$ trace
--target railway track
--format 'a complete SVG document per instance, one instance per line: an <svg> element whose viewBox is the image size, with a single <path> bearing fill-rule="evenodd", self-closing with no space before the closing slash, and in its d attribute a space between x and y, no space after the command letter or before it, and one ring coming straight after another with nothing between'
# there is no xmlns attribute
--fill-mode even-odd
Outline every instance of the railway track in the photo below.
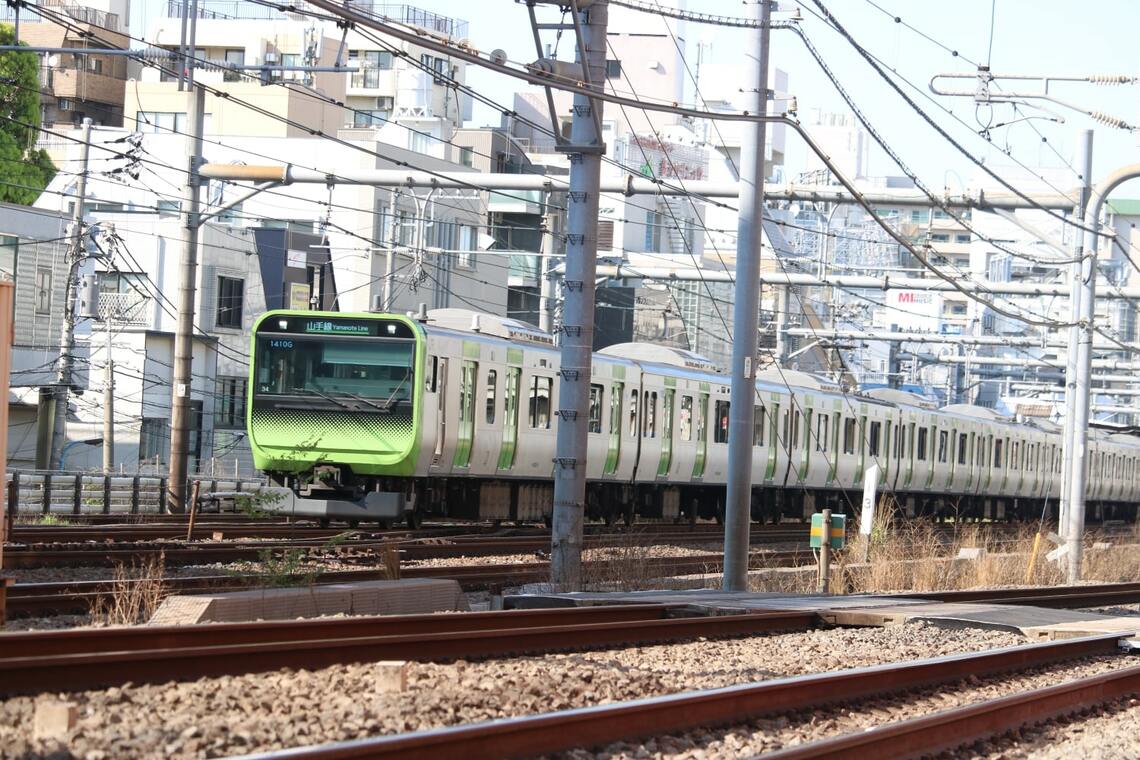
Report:
<svg viewBox="0 0 1140 760"><path fill-rule="evenodd" d="M18 584L9 587L7 593L7 611L10 618L64 614L86 614L99 599L129 589L130 585L154 582L144 579L120 581L111 580ZM486 565L401 567L402 578L436 578L456 580L464 590L484 590L549 580L549 562L532 562ZM163 591L169 595L255 588L269 580L262 575L215 575L162 579ZM666 557L638 559L637 572L659 572L664 575L677 575L721 572L722 554L709 554L685 557ZM388 578L384 571L367 570L323 572L312 581L319 585ZM757 566L784 566L792 562L811 562L814 556L807 549L788 552L772 552L753 555L751 561ZM632 570L631 563L623 560L600 560L584 563L586 571L602 575L620 570Z"/></svg>
<svg viewBox="0 0 1140 760"><path fill-rule="evenodd" d="M179 565L238 562L259 559L266 551L278 553L294 550L351 561L371 562L391 548L397 550L403 560L542 553L549 549L549 536L540 534L531 536L499 536L460 534L425 536L402 533L386 534L379 540L367 533L342 532L316 538L304 536L289 540L241 541L190 543L179 541L151 542L144 544L114 541L55 544L15 540L4 548L4 568L9 570L35 568L131 565L162 555L165 565ZM606 533L587 536L584 542L587 548L653 544L698 545L721 542L722 534L675 530L643 533ZM754 545L806 542L807 533L802 527L790 530L756 532L750 541Z"/></svg>
<svg viewBox="0 0 1140 760"><path fill-rule="evenodd" d="M966 679L1028 670L1086 657L1119 655L1119 635L1105 635L923 660L809 675L453 727L289 750L291 759L416 758L463 757L467 760L544 755L581 747L597 747L616 742L710 726L744 722L754 718L891 695ZM1140 665L1076 682L935 715L774 753L771 757L794 758L910 757L950 749L1002 730L1140 690ZM269 758L267 753L246 758Z"/></svg>
<svg viewBox="0 0 1140 760"><path fill-rule="evenodd" d="M287 667L311 669L340 664L390 659L447 660L683 640L695 638L748 635L779 630L803 630L818 624L815 613L798 611L700 617L681 616L679 608L662 605L620 606L439 615L384 616L343 620L292 621L194 626L118 628L0 634L0 695L54 691L72 691L131 682L135 684L260 672Z"/></svg>

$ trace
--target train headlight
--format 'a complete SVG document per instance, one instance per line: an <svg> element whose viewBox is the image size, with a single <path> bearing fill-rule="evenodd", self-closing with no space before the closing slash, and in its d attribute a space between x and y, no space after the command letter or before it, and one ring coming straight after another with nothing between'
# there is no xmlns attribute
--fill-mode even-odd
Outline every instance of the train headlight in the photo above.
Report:
<svg viewBox="0 0 1140 760"><path fill-rule="evenodd" d="M288 321L284 319L278 320L278 326L280 330L286 330L288 327Z"/></svg>
<svg viewBox="0 0 1140 760"><path fill-rule="evenodd" d="M387 327L387 331L389 335L395 335L397 328L395 324L388 324Z"/></svg>

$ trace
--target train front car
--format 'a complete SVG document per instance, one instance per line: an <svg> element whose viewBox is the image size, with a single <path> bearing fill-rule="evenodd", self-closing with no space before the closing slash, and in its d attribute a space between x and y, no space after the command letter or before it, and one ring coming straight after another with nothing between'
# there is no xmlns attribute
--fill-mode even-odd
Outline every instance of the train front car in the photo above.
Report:
<svg viewBox="0 0 1140 760"><path fill-rule="evenodd" d="M247 425L255 466L267 474L273 486L264 496L265 509L330 520L387 522L412 516L415 510L407 486L416 463L420 428L421 390L417 381L424 356L424 335L416 323L402 316L383 314L349 314L305 311L271 311L262 316L253 327Z"/></svg>

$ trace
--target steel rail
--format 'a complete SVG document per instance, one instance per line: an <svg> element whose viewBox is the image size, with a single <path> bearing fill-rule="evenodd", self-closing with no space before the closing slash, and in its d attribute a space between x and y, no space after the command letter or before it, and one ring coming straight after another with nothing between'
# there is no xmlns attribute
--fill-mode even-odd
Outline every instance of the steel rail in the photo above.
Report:
<svg viewBox="0 0 1140 760"><path fill-rule="evenodd" d="M469 760L534 756L695 728L744 721L762 715L780 713L952 682L964 678L1032 668L1082 657L1118 653L1119 635L1104 635L931 659L818 674L727 687L432 730L244 756L244 760L282 758L293 760L346 760L358 758L399 758L409 760L460 757Z"/></svg>
<svg viewBox="0 0 1140 760"><path fill-rule="evenodd" d="M869 756L880 760L934 755L1026 726L1040 723L1096 705L1140 693L1140 665L1012 695L837 737L821 740L766 754L772 760L866 760Z"/></svg>
<svg viewBox="0 0 1140 760"><path fill-rule="evenodd" d="M82 614L88 612L97 600L134 583L153 581L152 579L113 582L109 580L16 584L7 588L7 616L14 618L48 614ZM477 590L549 580L549 562L530 563L400 567L401 578L431 578L456 580L464 590ZM262 577L255 575L239 576L218 575L168 578L161 580L166 594L255 589ZM640 568L668 574L715 573L721 569L721 555L648 558L637 563ZM378 569L340 572L322 572L312 582L317 585L364 580L384 580L388 576ZM812 558L809 549L790 552L757 553L752 556L755 564L776 564ZM629 564L622 560L601 560L587 563L587 567L600 571L619 569Z"/></svg>
<svg viewBox="0 0 1140 760"><path fill-rule="evenodd" d="M925 592L898 594L899 597L924 599L949 603L965 603L988 602L1004 604L1062 608L1076 608L1140 602L1140 582L1087 585L1001 589Z"/></svg>
<svg viewBox="0 0 1140 760"><path fill-rule="evenodd" d="M779 630L803 630L817 625L818 617L812 612L794 611L688 618L674 618L562 625L321 639L309 639L212 646L193 646L157 649L91 652L34 657L0 656L0 694L35 693L47 691L70 691L127 683L152 683L261 672L289 667L311 669L341 664L385 660L446 660L675 641L694 638L748 635Z"/></svg>
<svg viewBox="0 0 1140 760"><path fill-rule="evenodd" d="M424 634L625 621L656 620L682 615L684 610L681 606L650 603L461 613L365 616L336 619L265 621L253 623L213 623L209 625L145 626L0 633L0 656L38 657L69 654L94 654L111 651L141 651L192 647L252 644L320 639L339 639L369 636Z"/></svg>
<svg viewBox="0 0 1140 760"><path fill-rule="evenodd" d="M302 538L287 540L210 542L189 544L179 541L152 541L145 543L72 543L58 546L13 541L5 546L3 567L10 570L49 567L126 565L162 555L166 565L195 564L259 559L266 550L277 553L292 550L304 550L319 555L331 555L348 560L374 560L376 555L390 548L398 551L402 560L523 554L549 549L549 537L498 537L464 536L437 543L424 542L415 537L390 538L378 541L366 536L349 537L332 545L328 542L335 534L324 539ZM638 536L600 534L586 538L587 548L601 548L630 545L643 546L655 544L696 545L716 543L720 536L669 534ZM758 534L751 540L752 545L779 543L807 542L807 531L798 530L794 532Z"/></svg>

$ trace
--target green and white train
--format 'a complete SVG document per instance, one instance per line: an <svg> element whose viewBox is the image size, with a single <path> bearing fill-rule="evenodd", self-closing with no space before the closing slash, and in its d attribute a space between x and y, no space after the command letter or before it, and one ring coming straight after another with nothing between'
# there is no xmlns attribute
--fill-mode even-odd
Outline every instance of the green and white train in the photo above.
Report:
<svg viewBox="0 0 1140 760"><path fill-rule="evenodd" d="M248 433L256 466L269 476L277 496L275 509L323 519L417 523L425 516L488 520L548 521L552 508L559 356L551 336L523 323L456 309L442 309L419 319L395 315L272 310L254 324L248 405ZM1058 501L1062 455L1059 428L1047 422L1020 423L978 407L958 405L938 409L914 394L885 389L854 395L810 374L767 370L757 378L753 438L753 519L799 518L825 506L841 511L860 501L866 470L877 464L881 489L892 493L908 515L939 514L1005 519L1035 516ZM595 353L590 390L586 517L604 520L721 518L724 509L729 380L699 355L651 344L622 344ZM1089 516L1134 519L1140 443L1134 436L1094 431L1090 437Z"/></svg>

